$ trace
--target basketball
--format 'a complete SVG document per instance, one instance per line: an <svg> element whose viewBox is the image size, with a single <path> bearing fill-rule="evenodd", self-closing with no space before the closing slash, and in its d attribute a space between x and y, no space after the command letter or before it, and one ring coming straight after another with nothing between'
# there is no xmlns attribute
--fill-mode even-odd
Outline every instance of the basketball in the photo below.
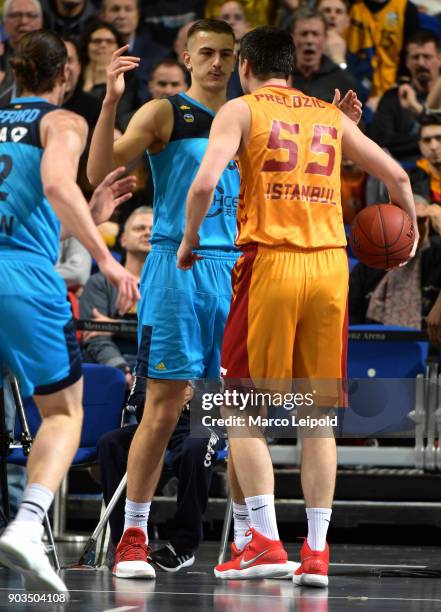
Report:
<svg viewBox="0 0 441 612"><path fill-rule="evenodd" d="M358 213L351 224L350 239L350 245L354 254L360 261L373 268L386 269L393 268L407 261L413 247L415 235L413 224L408 214L399 207L392 204L375 204L367 207Z"/></svg>

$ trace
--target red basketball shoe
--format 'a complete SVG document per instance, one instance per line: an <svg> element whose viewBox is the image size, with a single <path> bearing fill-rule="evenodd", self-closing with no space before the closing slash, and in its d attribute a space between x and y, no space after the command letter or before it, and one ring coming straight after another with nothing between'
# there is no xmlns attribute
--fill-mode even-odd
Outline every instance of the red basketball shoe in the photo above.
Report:
<svg viewBox="0 0 441 612"><path fill-rule="evenodd" d="M294 584L301 586L324 587L328 586L329 548L328 543L323 551L312 551L308 544L307 539L305 539L301 550L301 565L295 572L293 578Z"/></svg>
<svg viewBox="0 0 441 612"><path fill-rule="evenodd" d="M282 578L286 577L288 573L293 574L298 564L288 561L287 554L281 541L270 540L258 532L251 528L248 533L252 535L252 539L241 552L234 544L231 547L232 557L230 561L219 565L214 569L215 576L222 579L241 579L264 578Z"/></svg>
<svg viewBox="0 0 441 612"><path fill-rule="evenodd" d="M148 552L144 530L134 527L132 527L125 530L116 550L115 563L112 574L116 577L121 578L134 578L155 579L155 570L148 562Z"/></svg>

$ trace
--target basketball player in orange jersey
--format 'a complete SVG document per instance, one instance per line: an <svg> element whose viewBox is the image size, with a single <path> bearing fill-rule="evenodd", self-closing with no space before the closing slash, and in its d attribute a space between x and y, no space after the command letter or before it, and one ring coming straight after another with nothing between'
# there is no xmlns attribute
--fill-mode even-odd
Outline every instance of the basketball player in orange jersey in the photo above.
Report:
<svg viewBox="0 0 441 612"><path fill-rule="evenodd" d="M339 395L338 381L346 376L346 352L348 273L345 236L340 199L340 165L342 153L386 184L392 201L406 211L414 222L416 247L418 236L413 197L407 173L334 106L287 87L286 81L291 70L294 50L291 37L277 28L263 26L248 33L241 41L239 70L242 86L247 95L229 102L220 110L212 124L208 148L188 195L186 228L178 253L178 268L190 269L200 256L192 251L198 247L198 230L209 208L216 182L231 158L238 154L241 176L241 194L239 199L237 244L243 251L233 270L233 296L222 347L222 368L228 379L279 380L306 379L311 382L326 379L334 389L330 396L336 406ZM257 577L267 564L279 563L287 556L278 535L274 504L274 479L270 455L263 436L239 438L230 435L230 453L251 517L252 539L239 556L217 567L214 573L221 578ZM329 550L326 536L331 514L336 472L336 445L330 427L326 437L303 435L301 477L308 521L308 534L301 551L301 565L294 575L295 584L325 587L328 583Z"/></svg>

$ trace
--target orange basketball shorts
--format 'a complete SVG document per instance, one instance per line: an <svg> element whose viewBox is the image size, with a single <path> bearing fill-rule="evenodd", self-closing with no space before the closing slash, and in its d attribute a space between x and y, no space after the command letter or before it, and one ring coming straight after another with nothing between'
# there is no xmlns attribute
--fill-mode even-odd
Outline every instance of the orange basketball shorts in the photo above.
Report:
<svg viewBox="0 0 441 612"><path fill-rule="evenodd" d="M340 379L346 378L347 335L348 259L344 248L309 250L289 248L255 246L246 248L235 264L232 276L233 293L230 310L224 334L221 360L223 376L229 379L277 380L288 379Z"/></svg>

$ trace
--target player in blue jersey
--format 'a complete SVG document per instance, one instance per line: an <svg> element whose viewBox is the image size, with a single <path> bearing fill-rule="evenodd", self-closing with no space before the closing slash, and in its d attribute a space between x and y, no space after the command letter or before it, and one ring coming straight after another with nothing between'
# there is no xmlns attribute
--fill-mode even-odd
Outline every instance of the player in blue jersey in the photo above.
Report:
<svg viewBox="0 0 441 612"><path fill-rule="evenodd" d="M236 224L236 212L239 189L239 176L235 163L231 162L218 183L212 205L200 233L201 268L186 274L176 269L176 252L183 235L187 192L198 169L207 145L209 131L215 114L226 101L226 86L235 63L233 31L224 21L200 20L188 31L188 48L184 55L185 64L191 75L192 84L187 92L162 100L149 101L133 117L125 133L114 145L113 130L117 103L124 91L124 72L137 66L138 58L122 56L126 48L117 51L108 70L107 92L92 141L88 164L89 179L96 184L109 170L122 163L130 168L147 153L151 165L155 191L152 249L143 271L141 282L141 301L138 309L139 329L138 375L148 378L148 393L143 418L132 443L129 455L125 531L117 551L114 575L127 578L154 578L155 572L147 561L146 538L148 513L161 469L164 450L179 418L188 380L203 377L218 379L220 374L220 348L231 295L231 271L238 255L233 247ZM241 501L240 491L232 497ZM243 535L248 524L244 521Z"/></svg>
<svg viewBox="0 0 441 612"><path fill-rule="evenodd" d="M51 32L42 30L22 36L11 62L21 94L0 112L0 365L18 377L22 396L33 396L43 418L28 459L28 483L16 517L0 537L0 562L23 573L27 590L37 590L66 592L66 586L51 567L42 543L43 519L78 447L82 422L82 377L80 352L75 339L71 310L67 300L65 284L54 268L57 258L61 233L74 235L93 254L101 271L119 290L119 308L125 312L139 297L136 279L113 259L96 227L88 206L76 182L78 162L86 143L87 127L83 118L60 108L67 80L67 54L63 40ZM134 181L132 177L116 181L125 169L120 168L97 188L91 200L96 222L105 220L117 204L128 199Z"/></svg>

